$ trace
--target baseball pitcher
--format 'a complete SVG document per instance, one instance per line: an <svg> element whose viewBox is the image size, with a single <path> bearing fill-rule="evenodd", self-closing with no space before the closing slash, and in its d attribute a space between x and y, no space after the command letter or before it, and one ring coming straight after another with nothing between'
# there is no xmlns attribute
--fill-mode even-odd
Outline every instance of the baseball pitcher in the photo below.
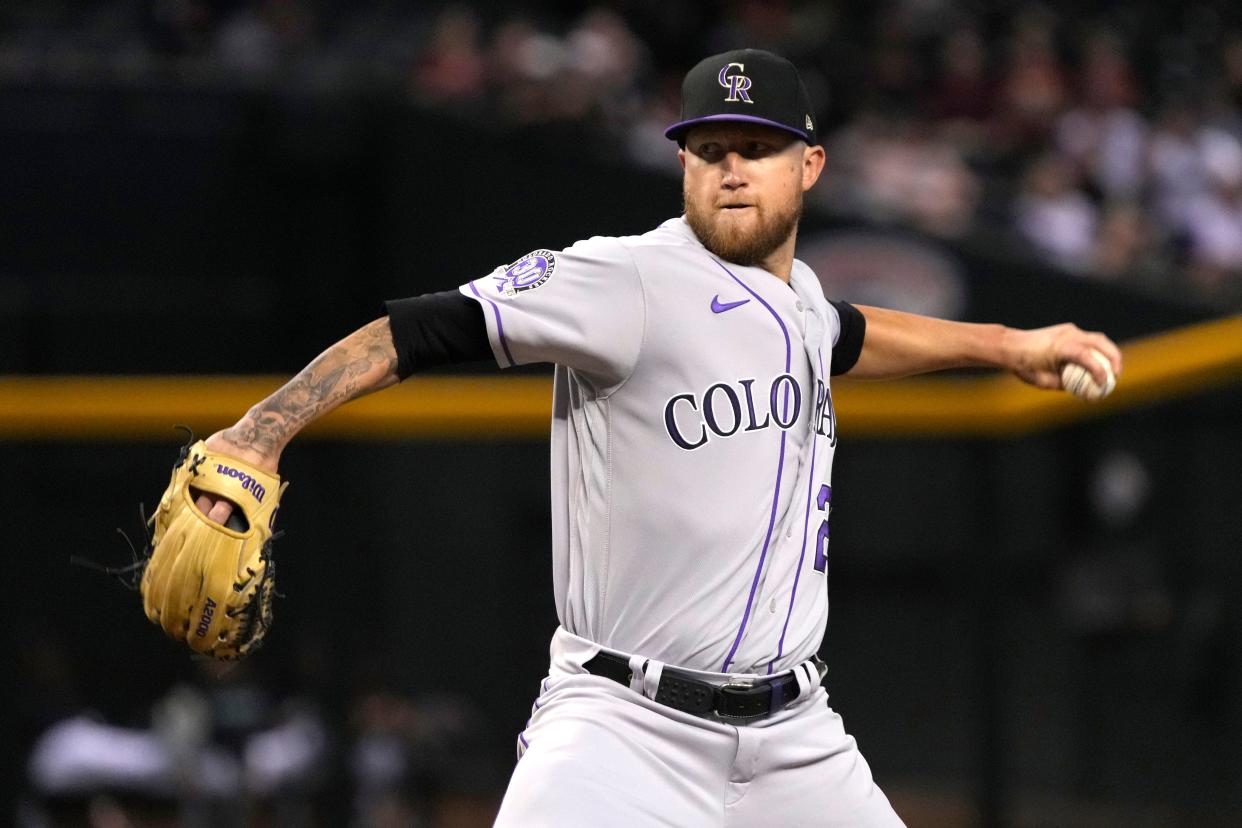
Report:
<svg viewBox="0 0 1242 828"><path fill-rule="evenodd" d="M637 237L593 237L563 249L536 249L452 291L388 302L386 314L334 345L237 423L189 449L173 475L190 516L164 521L143 582L147 613L197 649L227 658L243 655L271 621L263 593L252 601L241 638L224 630L224 600L205 594L200 570L211 565L184 528L216 527L240 546L251 531L249 576L230 571L226 591L267 577L263 553L282 484L276 474L282 451L303 426L339 406L434 365L492 359L500 366L555 363L551 452L552 564L559 625L552 637L550 666L518 742L518 760L496 824L504 826L887 826L902 825L820 686L826 669L817 656L827 623L833 464L838 437L831 386L834 375L880 380L969 365L1003 369L1042 389L1062 389L1061 369L1078 365L1102 386L1122 369L1120 351L1107 337L1066 324L1035 330L950 322L827 299L816 274L793 256L803 196L818 180L826 161L808 96L793 64L771 53L747 49L706 58L684 77L682 119L668 128L684 171L684 213Z"/></svg>

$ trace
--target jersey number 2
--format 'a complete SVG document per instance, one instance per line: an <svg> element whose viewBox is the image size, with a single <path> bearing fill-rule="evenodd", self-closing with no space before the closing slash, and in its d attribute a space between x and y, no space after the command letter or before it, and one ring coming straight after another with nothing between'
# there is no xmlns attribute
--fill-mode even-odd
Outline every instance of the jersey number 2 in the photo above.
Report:
<svg viewBox="0 0 1242 828"><path fill-rule="evenodd" d="M820 489L817 498L817 508L825 514L817 534L814 568L817 572L826 573L827 563L827 550L829 538L829 514L831 510L831 487L825 483Z"/></svg>

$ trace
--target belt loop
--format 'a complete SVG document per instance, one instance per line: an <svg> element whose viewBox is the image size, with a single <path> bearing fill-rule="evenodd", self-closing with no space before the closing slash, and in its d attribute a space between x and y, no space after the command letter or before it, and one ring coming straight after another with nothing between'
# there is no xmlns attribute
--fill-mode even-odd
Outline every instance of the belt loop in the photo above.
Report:
<svg viewBox="0 0 1242 828"><path fill-rule="evenodd" d="M816 680L818 673L811 661L806 661L799 664L792 670L800 691L796 700L801 701L809 697L819 685L819 681Z"/></svg>
<svg viewBox="0 0 1242 828"><path fill-rule="evenodd" d="M629 659L630 679L629 686L631 690L644 695L644 675L647 661L640 655L631 655Z"/></svg>
<svg viewBox="0 0 1242 828"><path fill-rule="evenodd" d="M662 674L663 663L658 661L648 661L644 668L643 685L642 691L645 696L652 700L656 699L659 686Z"/></svg>
<svg viewBox="0 0 1242 828"><path fill-rule="evenodd" d="M664 664L658 661L645 659L639 655L632 655L629 660L630 676L630 689L654 701L656 697Z"/></svg>

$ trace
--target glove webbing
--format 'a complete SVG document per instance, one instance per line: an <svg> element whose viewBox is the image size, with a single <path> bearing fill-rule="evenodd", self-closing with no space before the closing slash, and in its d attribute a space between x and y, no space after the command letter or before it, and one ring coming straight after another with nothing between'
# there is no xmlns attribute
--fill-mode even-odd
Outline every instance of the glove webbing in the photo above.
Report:
<svg viewBox="0 0 1242 828"><path fill-rule="evenodd" d="M73 564L116 577L121 584L132 591L138 591L144 571L153 551L151 521L146 517L144 504L140 502L138 506L140 522L140 531L147 542L140 548L136 547L132 540L119 526L116 530L130 547L132 561L129 565L121 567L110 567L79 555L71 555L69 561ZM189 426L177 424L173 428L186 432L187 442L180 449L173 468L180 468L187 459L190 447L195 443L193 430ZM189 470L197 475L196 467L203 460L199 458Z"/></svg>
<svg viewBox="0 0 1242 828"><path fill-rule="evenodd" d="M137 547L126 533L118 526L116 530L128 545L132 556L132 562L128 565L120 567L110 567L79 555L70 556L70 563L116 577L121 584L132 591L138 590L147 564L153 551L149 521L145 514L145 506L140 502L138 506L141 530L147 542L141 548Z"/></svg>

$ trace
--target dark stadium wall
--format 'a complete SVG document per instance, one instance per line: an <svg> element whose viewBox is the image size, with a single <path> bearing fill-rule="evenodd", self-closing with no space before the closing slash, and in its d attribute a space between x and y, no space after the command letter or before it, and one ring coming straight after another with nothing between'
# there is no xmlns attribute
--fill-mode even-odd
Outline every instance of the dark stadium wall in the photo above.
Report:
<svg viewBox="0 0 1242 828"><path fill-rule="evenodd" d="M393 103L151 89L17 87L0 89L0 174L8 184L1 189L0 273L0 373L74 373L291 372L329 343L377 315L380 300L450 288L540 246L558 248L590 235L639 233L680 211L679 182L625 165L587 130L491 131ZM962 317L1031 326L1072 318L1123 339L1203 318L1202 312L1054 273L1033 263L1027 253L979 240L946 243L917 237L896 227L869 227L872 236L916 243L953 262L963 281ZM152 345L173 341L191 309L206 298L233 330L214 337L212 347L188 353ZM803 236L859 230L812 211ZM873 295L865 284L848 286L839 298L865 300Z"/></svg>

